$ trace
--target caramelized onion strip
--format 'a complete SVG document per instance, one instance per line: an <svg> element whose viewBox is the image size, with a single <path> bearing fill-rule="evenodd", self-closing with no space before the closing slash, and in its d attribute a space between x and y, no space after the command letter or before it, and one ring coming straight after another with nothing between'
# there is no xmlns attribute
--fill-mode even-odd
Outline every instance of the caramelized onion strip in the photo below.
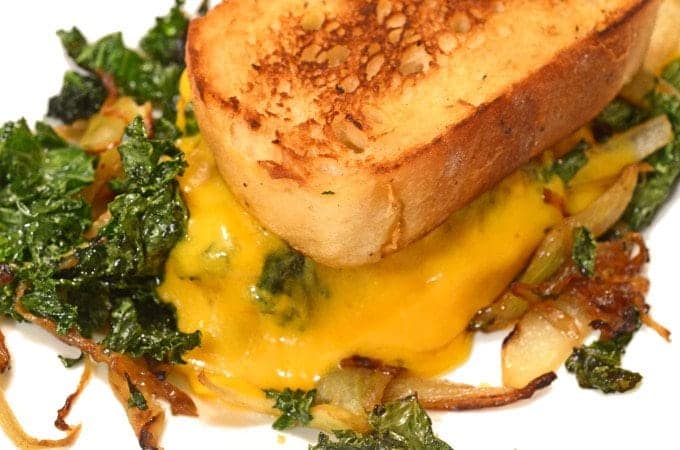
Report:
<svg viewBox="0 0 680 450"><path fill-rule="evenodd" d="M70 412L73 405L87 385L91 377L92 369L92 365L89 358L84 358L84 367L76 390L67 397L63 406L59 409L54 423L55 427L63 431L67 431L73 428L64 421Z"/></svg>
<svg viewBox="0 0 680 450"><path fill-rule="evenodd" d="M623 214L632 197L637 181L639 169L637 165L627 166L613 185L585 209L577 214L566 219L550 231L539 246L520 280L524 284L535 284L542 283L555 274L568 259L571 249L574 229L580 226L587 227L594 236L600 236L613 226ZM520 318L528 309L532 303L529 299L517 295L511 291L508 291L487 307L478 311L471 321L468 328L474 330L493 331L506 328Z"/></svg>
<svg viewBox="0 0 680 450"><path fill-rule="evenodd" d="M218 399L230 406L241 408L270 416L276 416L280 414L279 410L273 408L274 403L263 395L252 395L252 393L245 393L238 389L223 383L216 382L203 370L198 376L198 381L216 395ZM313 405L310 411L312 419L308 426L321 430L330 431L341 429L349 429L363 432L369 430L366 413L358 414L348 410L340 405L327 403Z"/></svg>
<svg viewBox="0 0 680 450"><path fill-rule="evenodd" d="M470 410L503 406L511 404L521 400L530 398L535 392L550 385L556 378L555 373L549 372L532 380L525 386L518 389L506 387L480 387L446 381L441 379L421 378L405 374L397 377L388 385L382 401L387 402L399 399L417 393L420 402L426 409L451 410Z"/></svg>
<svg viewBox="0 0 680 450"><path fill-rule="evenodd" d="M10 440L14 443L17 448L26 449L61 448L73 445L79 435L80 429L80 425L74 426L67 432L66 436L60 439L41 439L33 437L26 433L14 414L5 397L3 390L0 388L0 426Z"/></svg>
<svg viewBox="0 0 680 450"><path fill-rule="evenodd" d="M115 395L125 410L129 421L139 441L140 448L145 450L158 449L161 435L162 434L165 421L165 415L163 410L149 390L145 386L139 385L135 386L141 393L144 397L147 405L146 409L140 409L136 407L128 405L128 400L131 394L126 378L112 370L108 370L108 377L109 382Z"/></svg>
<svg viewBox="0 0 680 450"><path fill-rule="evenodd" d="M518 321L513 330L504 341L501 353L503 385L517 388L523 386L539 374L558 369L570 355L574 347L579 346L592 330L588 327L592 317L581 310L576 303L576 299L565 297L555 301L547 300L530 308L528 312Z"/></svg>
<svg viewBox="0 0 680 450"><path fill-rule="evenodd" d="M166 400L169 404L173 415L180 415L197 416L197 410L194 402L186 393L167 381L160 379L141 363L118 353L109 351L99 344L83 337L73 330L63 334L57 333L55 324L50 320L33 315L24 308L20 301L15 301L15 311L26 320L39 326L49 332L58 339L67 344L77 348L86 353L96 362L108 365L110 369L123 377L127 374L135 386L145 386L155 396Z"/></svg>
<svg viewBox="0 0 680 450"><path fill-rule="evenodd" d="M621 133L615 135L605 142L594 147L587 151L588 162L569 182L570 186L593 182L614 177L623 170L626 165L637 163L674 140L674 135L671 123L666 115L659 115L648 120Z"/></svg>
<svg viewBox="0 0 680 450"><path fill-rule="evenodd" d="M9 351L6 345L5 340L4 334L0 330L0 373L4 373L10 366L11 360L11 356Z"/></svg>
<svg viewBox="0 0 680 450"><path fill-rule="evenodd" d="M368 423L366 414L356 414L336 405L330 404L320 404L312 407L310 411L313 418L308 426L330 432L334 430L340 430L347 429L359 432L367 432L371 428Z"/></svg>
<svg viewBox="0 0 680 450"><path fill-rule="evenodd" d="M599 330L601 339L610 339L622 333L633 333L638 327L638 313L642 322L656 325L649 316L645 297L649 284L643 273L648 256L642 237L636 233L630 233L617 240L602 242L597 245L595 272L592 277L584 276L571 264L567 264L549 280L533 287L533 291L547 299L532 306L516 324L513 330L503 343L502 356L503 380L505 385L519 387L537 375L561 366L575 347L581 346L586 337L595 329ZM668 330L660 326L655 326L662 336L667 337Z"/></svg>
<svg viewBox="0 0 680 450"><path fill-rule="evenodd" d="M198 381L212 392L222 401L230 406L240 408L259 413L269 415L276 415L277 413L273 406L273 402L265 397L261 391L258 391L260 395L252 395L248 393L241 392L240 390L222 383L215 382L205 371L201 371L198 375Z"/></svg>
<svg viewBox="0 0 680 450"><path fill-rule="evenodd" d="M532 260L521 278L522 282L532 284L543 282L555 273L567 258L571 250L573 230L580 226L586 227L596 237L601 235L614 225L623 214L632 197L637 181L639 167L634 165L626 168L615 183L606 191L585 209L577 214L568 218L548 233L536 252Z"/></svg>

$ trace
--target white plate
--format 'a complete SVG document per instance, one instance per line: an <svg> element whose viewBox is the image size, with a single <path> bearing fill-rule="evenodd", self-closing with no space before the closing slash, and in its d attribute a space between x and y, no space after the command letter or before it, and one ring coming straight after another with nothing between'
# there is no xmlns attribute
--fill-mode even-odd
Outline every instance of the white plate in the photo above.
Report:
<svg viewBox="0 0 680 450"><path fill-rule="evenodd" d="M624 360L625 367L642 372L645 377L640 387L629 394L608 396L578 388L573 377L561 370L557 382L533 399L504 409L459 413L433 414L436 432L457 450L518 449L522 450L615 448L619 450L660 449L680 448L676 405L680 399L680 348L677 343L668 344L648 329L643 329L633 341ZM116 2L84 0L56 1L11 0L1 2L0 46L2 59L0 90L0 120L4 122L24 116L31 122L44 116L48 97L59 91L62 75L67 66L55 30L77 25L91 40L118 29L124 31L127 43L134 46L156 16L165 14L172 1L120 0ZM81 368L65 370L57 358L57 354L77 354L33 326L16 325L3 318L0 323L13 357L12 369L0 383L20 420L28 431L40 437L59 437L60 433L52 426L56 411L76 385ZM170 417L163 441L165 449L216 448L303 450L316 433L302 430L286 436L283 445L280 433L271 429L267 418L224 410L218 414L204 414L202 420ZM677 199L661 213L655 226L646 233L652 256L649 270L652 286L648 299L655 317L672 330L680 330L680 310L678 278L678 231L680 227L680 206ZM83 429L75 449L137 449L136 440L126 421L123 409L113 397L104 380L103 371L99 370L72 412L69 423L83 423ZM501 335L480 338L469 363L451 376L458 381L499 383L499 351ZM11 444L0 432L0 448L12 448ZM198 1L190 1L187 10L194 10Z"/></svg>

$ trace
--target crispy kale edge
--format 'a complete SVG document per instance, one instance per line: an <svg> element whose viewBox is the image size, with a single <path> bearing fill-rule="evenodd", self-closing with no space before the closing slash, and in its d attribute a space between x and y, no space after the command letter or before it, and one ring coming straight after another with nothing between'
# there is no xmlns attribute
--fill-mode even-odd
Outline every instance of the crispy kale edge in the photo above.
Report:
<svg viewBox="0 0 680 450"><path fill-rule="evenodd" d="M599 340L591 344L575 348L565 364L568 371L575 374L580 387L599 390L604 393L621 393L635 388L643 377L638 373L621 368L621 359L626 347L632 338L634 333L621 333L612 339L604 340Z"/></svg>
<svg viewBox="0 0 680 450"><path fill-rule="evenodd" d="M282 412L277 420L273 423L272 427L277 430L283 430L300 426L304 426L309 424L313 418L310 412L311 407L316 397L316 390L305 391L298 389L294 391L286 387L283 391L279 391L270 389L264 391L266 397L275 400L274 408L278 409Z"/></svg>
<svg viewBox="0 0 680 450"><path fill-rule="evenodd" d="M373 431L363 434L348 430L333 431L333 437L320 432L317 445L309 445L309 450L350 450L354 449L367 450L452 450L451 446L435 436L431 420L418 401L416 396L412 395L403 399L377 406L369 413L368 421Z"/></svg>
<svg viewBox="0 0 680 450"><path fill-rule="evenodd" d="M176 0L175 4L165 16L156 18L156 23L143 37L140 42L142 54L125 46L121 33L114 33L106 36L91 44L76 26L69 30L61 30L57 33L67 54L83 73L70 71L65 74L63 86L60 93L50 99L48 107L48 116L56 118L66 123L70 123L77 119L86 118L98 110L106 97L106 91L100 77L104 74L111 77L119 94L132 96L138 103L150 102L170 123L175 121L179 78L185 67L184 56L189 19L182 9L184 0Z"/></svg>
<svg viewBox="0 0 680 450"><path fill-rule="evenodd" d="M175 307L160 300L155 291L161 277L165 260L177 241L184 235L187 213L175 179L185 167L182 153L168 140L153 140L148 138L141 118L137 118L126 130L120 150L125 177L113 183L118 196L108 205L112 217L92 241L84 241L83 234L91 225L89 207L77 194L93 180L93 158L83 151L64 142L47 125L39 124L34 135L24 121L6 124L0 131L0 263L7 274L0 289L0 304L3 313L16 317L13 310L14 297L20 286L23 294L20 301L29 311L54 321L60 334L75 328L84 337L91 337L95 331L109 330L103 342L109 349L137 357L141 356L181 364L183 353L200 345L200 332L184 333L177 331Z"/></svg>

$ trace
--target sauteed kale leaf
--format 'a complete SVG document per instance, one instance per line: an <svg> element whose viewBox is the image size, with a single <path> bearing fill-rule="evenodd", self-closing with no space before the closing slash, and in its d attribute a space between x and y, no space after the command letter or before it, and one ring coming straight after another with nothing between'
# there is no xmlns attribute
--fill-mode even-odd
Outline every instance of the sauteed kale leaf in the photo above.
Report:
<svg viewBox="0 0 680 450"><path fill-rule="evenodd" d="M89 75L80 74L74 71L67 71L64 75L63 84L60 93L49 100L47 115L58 119L65 123L71 123L79 119L84 119L89 117L98 111L103 104L107 94L104 86L102 82L99 78Z"/></svg>
<svg viewBox="0 0 680 450"><path fill-rule="evenodd" d="M584 388L597 389L605 393L625 392L636 387L642 378L640 374L621 368L621 359L627 345L632 338L633 333L622 333L610 340L599 340L591 344L575 348L566 363L567 370L575 374L580 386Z"/></svg>
<svg viewBox="0 0 680 450"><path fill-rule="evenodd" d="M167 15L163 17L157 17L155 26L149 30L140 42L140 47L146 54L150 58L164 65L169 65L173 64L184 65L184 56L189 19L184 13L181 8L185 0L177 0Z"/></svg>
<svg viewBox="0 0 680 450"><path fill-rule="evenodd" d="M313 418L310 412L310 408L316 397L316 390L305 391L298 389L294 391L288 388L280 391L270 389L264 391L267 397L275 400L274 408L279 409L282 413L276 421L272 425L274 429L283 430L294 427L307 425Z"/></svg>
<svg viewBox="0 0 680 450"><path fill-rule="evenodd" d="M647 163L655 170L651 172L642 174L630 204L623 219L633 230L640 230L649 225L658 211L673 192L680 174L680 98L677 93L673 94L654 90L648 94L647 99L651 106L650 115L666 114L671 122L675 136L672 142L646 159ZM673 86L676 90L680 90L680 58L667 66L663 74L664 79Z"/></svg>
<svg viewBox="0 0 680 450"><path fill-rule="evenodd" d="M350 450L354 449L373 450L453 450L450 446L435 436L433 432L431 420L418 402L414 395L383 405L377 405L369 415L368 419L372 429L370 433L363 434L348 430L334 431L334 439L322 432L319 436L318 444L309 447L310 450Z"/></svg>
<svg viewBox="0 0 680 450"><path fill-rule="evenodd" d="M2 312L11 314L15 295L30 312L52 319L62 334L73 328L88 338L93 332L110 328L103 343L110 349L135 356L146 356L161 361L181 362L181 354L200 344L200 333L181 333L177 329L174 309L156 296L155 291L167 255L183 234L187 215L174 178L184 169L183 156L170 141L148 139L142 119L138 118L127 128L123 143L120 147L125 177L114 184L118 194L109 206L111 217L92 240L84 242L82 235L91 225L89 207L76 194L93 180L92 157L59 139L49 127L40 125L36 134L31 133L24 121L5 125L0 133L0 161L2 198L0 202L0 262L10 268L12 279L2 290Z"/></svg>
<svg viewBox="0 0 680 450"><path fill-rule="evenodd" d="M140 53L125 46L121 33L114 33L104 37L93 43L89 43L79 29L62 30L58 33L67 54L80 68L87 72L86 76L67 71L61 93L50 100L48 115L69 123L77 119L87 117L97 110L103 101L102 93L103 85L99 79L100 74L110 76L120 94L132 96L139 103L150 102L168 119L172 121L175 117L175 103L178 93L178 81L185 66L183 57L189 20L181 8L184 2L177 0L167 16L156 18L156 23L141 40L140 46L145 53Z"/></svg>
<svg viewBox="0 0 680 450"><path fill-rule="evenodd" d="M574 229L573 235L572 258L582 276L592 277L595 272L596 248L596 242L591 232L585 227L578 227Z"/></svg>
<svg viewBox="0 0 680 450"><path fill-rule="evenodd" d="M81 150L69 145L56 136L48 125L38 124L36 134L31 132L24 120L6 123L0 130L0 260L12 275L12 281L4 285L0 294L0 310L6 314L12 313L12 297L20 280L41 273L50 272L67 249L74 247L82 241L81 236L90 224L90 210L88 205L74 194L94 180L93 159Z"/></svg>

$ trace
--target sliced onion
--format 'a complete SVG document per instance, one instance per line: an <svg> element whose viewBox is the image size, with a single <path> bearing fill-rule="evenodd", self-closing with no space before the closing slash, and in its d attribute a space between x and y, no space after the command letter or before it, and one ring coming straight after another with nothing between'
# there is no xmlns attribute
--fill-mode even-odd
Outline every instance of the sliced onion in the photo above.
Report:
<svg viewBox="0 0 680 450"><path fill-rule="evenodd" d="M554 301L546 301L532 307L519 321L512 332L504 342L502 350L502 362L503 384L510 387L519 388L529 383L538 375L558 369L571 353L574 347L578 346L591 331L589 324L591 317L581 311L568 297Z"/></svg>
<svg viewBox="0 0 680 450"><path fill-rule="evenodd" d="M141 449L158 449L165 419L165 413L152 394L144 385L134 385L142 393L148 407L144 410L128 405L128 400L131 395L127 380L125 377L112 370L108 370L108 376L109 382L115 395L125 410L129 421L138 439L139 443Z"/></svg>
<svg viewBox="0 0 680 450"><path fill-rule="evenodd" d="M366 432L370 430L370 426L368 423L366 414L355 414L341 407L331 404L320 404L312 407L310 411L312 419L308 426L326 431L343 430L351 430L359 432Z"/></svg>
<svg viewBox="0 0 680 450"><path fill-rule="evenodd" d="M647 94L656 87L658 79L653 73L645 68L641 68L638 72L622 89L619 93L619 96L631 103L639 107L647 107L648 105L646 98Z"/></svg>
<svg viewBox="0 0 680 450"><path fill-rule="evenodd" d="M57 417L54 423L55 427L63 431L69 430L73 427L66 423L66 418L70 412L75 402L88 384L91 377L92 369L92 365L89 358L85 357L84 360L84 367L76 390L68 396L63 406L58 410Z"/></svg>
<svg viewBox="0 0 680 450"><path fill-rule="evenodd" d="M218 399L232 407L236 407L271 416L278 416L281 412L273 407L274 402L270 399L266 398L262 392L258 390L254 392L244 392L227 384L215 381L203 370L198 376L198 381L216 395ZM308 426L327 431L342 429L349 429L357 431L367 431L369 427L366 413L356 414L338 405L332 404L316 404L309 410L313 418Z"/></svg>
<svg viewBox="0 0 680 450"><path fill-rule="evenodd" d="M107 349L90 339L86 339L73 330L63 334L57 333L55 324L51 320L33 315L23 307L20 300L23 295L24 287L20 286L17 290L17 299L14 305L15 311L28 321L44 329L63 342L79 349L90 356L96 362L106 364L110 369L123 377L127 374L135 386L146 386L153 395L168 402L174 415L198 416L196 406L190 396L166 380L161 380L152 372L146 366L142 360L138 361Z"/></svg>
<svg viewBox="0 0 680 450"><path fill-rule="evenodd" d="M425 408L445 410L465 410L504 406L530 397L537 391L551 384L556 377L554 373L550 372L537 377L518 389L507 387L479 387L445 381L440 379L424 378L415 377L407 374L397 376L387 388L383 401L388 402L417 393L419 401Z"/></svg>
<svg viewBox="0 0 680 450"><path fill-rule="evenodd" d="M60 448L72 446L75 442L81 429L80 425L72 427L66 434L66 436L60 439L41 439L28 435L18 421L5 397L3 390L0 388L0 426L10 440L14 443L17 448L24 449Z"/></svg>
<svg viewBox="0 0 680 450"><path fill-rule="evenodd" d="M626 166L642 160L673 140L674 136L671 124L667 116L661 115L644 122L622 133L617 134L607 141L594 147L587 151L588 162L574 177L569 183L570 186L601 180L616 176Z"/></svg>
<svg viewBox="0 0 680 450"><path fill-rule="evenodd" d="M546 282L532 287L534 292L545 297L558 297L535 303L519 321L512 332L503 343L502 362L504 384L516 387L522 386L536 376L549 370L556 370L567 358L575 347L579 347L594 328L600 331L600 339L610 339L619 334L633 332L638 326L637 311L645 323L651 320L647 313L648 307L644 299L649 283L642 273L649 257L640 234L630 233L619 239L598 243L597 248L594 274L590 277L582 275L573 264L565 265L559 273Z"/></svg>
<svg viewBox="0 0 680 450"><path fill-rule="evenodd" d="M26 449L51 448L59 448L73 445L79 435L80 429L80 425L69 427L62 431L67 431L66 437L59 439L41 439L33 437L26 433L14 414L10 406L5 397L3 389L0 387L0 427L14 444L17 448ZM4 373L9 366L10 360L10 354L5 344L4 336L0 331L0 373ZM19 290L23 292L23 288Z"/></svg>
<svg viewBox="0 0 680 450"><path fill-rule="evenodd" d="M11 357L10 353L6 345L4 335L0 330L0 373L3 373L10 367Z"/></svg>
<svg viewBox="0 0 680 450"><path fill-rule="evenodd" d="M626 167L615 183L591 204L579 213L566 219L548 233L536 251L526 270L520 278L520 282L533 285L544 282L555 273L567 260L571 251L573 230L581 225L588 228L595 237L600 236L609 229L620 219L631 199L636 185L639 169L637 165ZM509 290L487 307L478 311L469 324L468 329L473 330L493 331L509 327L528 310L531 304L528 298L518 296Z"/></svg>
<svg viewBox="0 0 680 450"><path fill-rule="evenodd" d="M529 301L508 291L488 306L477 311L469 323L468 328L469 331L479 331L490 332L504 329L510 326L527 311L530 305Z"/></svg>
<svg viewBox="0 0 680 450"><path fill-rule="evenodd" d="M587 227L595 237L600 236L615 224L623 214L632 197L637 181L639 168L635 165L626 168L615 183L597 199L581 212L565 220L548 233L536 252L525 272L520 279L523 283L534 284L547 280L565 261L571 250L573 230L581 226Z"/></svg>
<svg viewBox="0 0 680 450"><path fill-rule="evenodd" d="M80 145L86 150L92 152L102 152L109 149L115 148L121 141L124 131L127 126L135 117L140 115L145 118L145 124L151 123L150 119L152 112L152 108L150 102L140 106L130 97L121 97L109 103L109 101L102 107L100 111L89 119L87 127L80 141Z"/></svg>
<svg viewBox="0 0 680 450"><path fill-rule="evenodd" d="M259 390L252 392L246 393L227 384L216 382L206 371L201 371L198 376L199 382L215 394L222 401L233 407L237 407L267 415L277 415L277 411L273 407L273 402L265 397L263 392Z"/></svg>
<svg viewBox="0 0 680 450"><path fill-rule="evenodd" d="M114 194L109 187L109 182L114 178L123 176L123 171L121 158L117 148L111 148L100 153L98 159L98 163L96 168L94 182L82 190L80 194L86 202L92 206L92 213L94 217L98 217L106 211L108 204L113 198Z"/></svg>
<svg viewBox="0 0 680 450"><path fill-rule="evenodd" d="M364 415L376 405L381 403L384 390L394 377L392 374L360 367L352 367L334 370L322 377L316 384L318 402L336 405L358 415Z"/></svg>

